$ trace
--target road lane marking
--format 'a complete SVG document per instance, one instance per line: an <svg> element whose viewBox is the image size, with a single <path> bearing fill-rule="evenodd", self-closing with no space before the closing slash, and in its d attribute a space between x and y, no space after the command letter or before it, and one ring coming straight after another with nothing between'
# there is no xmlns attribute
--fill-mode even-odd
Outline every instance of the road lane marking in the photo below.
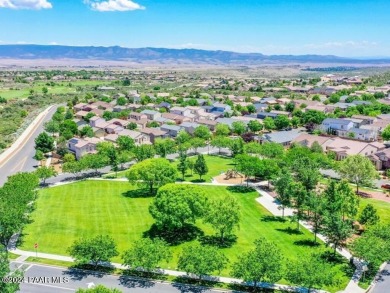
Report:
<svg viewBox="0 0 390 293"><path fill-rule="evenodd" d="M25 283L23 284L31 285L35 285L40 286L53 288L66 290L74 292L77 290L75 289L74 289L63 287L52 285L37 283Z"/></svg>
<svg viewBox="0 0 390 293"><path fill-rule="evenodd" d="M28 266L24 271L26 272L27 271L32 267L34 266L32 264Z"/></svg>
<svg viewBox="0 0 390 293"><path fill-rule="evenodd" d="M17 169L21 170L23 167L28 158L27 155L23 160L18 163L11 171L12 172L13 172ZM17 167L21 166L20 167L20 168Z"/></svg>

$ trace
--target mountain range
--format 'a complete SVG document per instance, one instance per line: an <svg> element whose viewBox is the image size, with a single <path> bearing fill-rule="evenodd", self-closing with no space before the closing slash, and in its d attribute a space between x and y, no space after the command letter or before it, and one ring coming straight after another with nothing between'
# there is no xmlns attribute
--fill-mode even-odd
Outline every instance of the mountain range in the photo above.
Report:
<svg viewBox="0 0 390 293"><path fill-rule="evenodd" d="M205 64L228 65L250 65L273 64L306 64L310 63L335 64L364 64L368 65L381 64L390 64L390 58L383 58L377 59L373 58L359 59L341 57L330 55L266 55L259 53L241 53L226 51L216 51L193 49L142 48L127 48L116 46L109 47L79 46L41 45L0 45L0 59L17 59L32 60L41 59L62 60L66 59L87 60L122 61L129 61L137 63L149 63L166 64L170 63L185 64Z"/></svg>

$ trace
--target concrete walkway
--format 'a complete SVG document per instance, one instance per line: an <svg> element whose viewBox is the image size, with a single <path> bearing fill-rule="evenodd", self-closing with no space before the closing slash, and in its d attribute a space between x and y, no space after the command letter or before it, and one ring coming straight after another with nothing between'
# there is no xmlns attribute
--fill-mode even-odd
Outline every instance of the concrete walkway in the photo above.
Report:
<svg viewBox="0 0 390 293"><path fill-rule="evenodd" d="M25 261L29 257L35 257L54 260L62 261L71 263L75 262L73 258L66 256L36 252L28 251L24 251L16 248L8 247L9 252L20 255L20 257L16 260ZM305 288L298 287L278 284L263 283L259 283L257 287L264 288L268 288L278 290L282 290L294 292L308 292ZM253 285L240 279L216 276L203 276L202 279L205 280L225 283L230 284L243 284L251 286ZM197 279L197 276L180 271L170 270L160 270L159 273L177 277L187 277ZM118 269L125 270L128 268L118 263L111 263L112 266ZM323 293L327 293L327 291L319 290L312 290L311 292Z"/></svg>

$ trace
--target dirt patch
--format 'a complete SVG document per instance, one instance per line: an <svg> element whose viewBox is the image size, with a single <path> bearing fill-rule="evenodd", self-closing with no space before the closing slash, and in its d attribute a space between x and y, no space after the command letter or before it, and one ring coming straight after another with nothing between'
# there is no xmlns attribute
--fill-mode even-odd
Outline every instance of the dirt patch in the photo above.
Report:
<svg viewBox="0 0 390 293"><path fill-rule="evenodd" d="M62 173L62 165L61 161L57 158L55 158L53 157L51 161L51 165L55 170L58 174Z"/></svg>
<svg viewBox="0 0 390 293"><path fill-rule="evenodd" d="M234 178L226 179L226 174L224 173L221 174L213 178L216 182L223 184L244 184L245 182L245 178L244 176L240 174L242 177L239 176L239 175Z"/></svg>
<svg viewBox="0 0 390 293"><path fill-rule="evenodd" d="M366 191L365 189L360 192L362 197L367 198L371 198L383 201L388 202L390 203L390 193L377 191L367 190Z"/></svg>

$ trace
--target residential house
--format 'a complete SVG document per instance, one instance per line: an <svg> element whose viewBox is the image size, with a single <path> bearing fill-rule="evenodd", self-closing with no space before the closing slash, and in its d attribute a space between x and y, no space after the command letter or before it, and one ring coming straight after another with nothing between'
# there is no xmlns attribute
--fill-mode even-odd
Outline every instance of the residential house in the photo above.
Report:
<svg viewBox="0 0 390 293"><path fill-rule="evenodd" d="M164 124L160 126L160 129L167 132L169 136L174 137L176 137L180 131L180 130L184 129L182 127L175 125Z"/></svg>
<svg viewBox="0 0 390 293"><path fill-rule="evenodd" d="M198 123L198 124L207 126L211 131L214 131L218 122L214 120L204 119L199 119L195 121Z"/></svg>
<svg viewBox="0 0 390 293"><path fill-rule="evenodd" d="M191 115L191 110L186 108L182 107L175 106L170 109L170 113L173 114L189 117L190 113Z"/></svg>
<svg viewBox="0 0 390 293"><path fill-rule="evenodd" d="M68 141L68 148L70 152L74 154L77 160L79 160L83 155L87 154L91 154L96 152L96 147L99 142L101 142L101 140L97 138L93 137L94 138L90 138L86 137L88 138L73 138Z"/></svg>
<svg viewBox="0 0 390 293"><path fill-rule="evenodd" d="M137 131L125 129L125 130L122 131L118 133L118 136L125 136L129 137L133 139L136 145L138 145L150 143L150 141L149 136L148 136L144 134L139 131Z"/></svg>
<svg viewBox="0 0 390 293"><path fill-rule="evenodd" d="M141 128L140 132L148 137L148 140L152 143L154 143L157 138L164 138L168 137L168 132L160 129L158 128L148 128L146 127L142 129Z"/></svg>
<svg viewBox="0 0 390 293"><path fill-rule="evenodd" d="M289 131L282 131L264 134L263 136L255 138L255 141L260 141L258 142L264 143L271 142L280 144L284 146L285 147L290 146L293 140L300 136L302 132L296 129Z"/></svg>
<svg viewBox="0 0 390 293"><path fill-rule="evenodd" d="M144 114L148 117L146 118L150 120L154 120L158 117L161 117L161 113L157 111L151 110L144 110L140 112L142 113L140 114Z"/></svg>
<svg viewBox="0 0 390 293"><path fill-rule="evenodd" d="M194 117L188 117L180 115L169 113L163 113L162 116L163 118L168 119L175 122L176 124L180 124L184 122L192 122L194 121ZM194 116L193 114L190 115Z"/></svg>
<svg viewBox="0 0 390 293"><path fill-rule="evenodd" d="M194 122L184 122L181 124L180 125L184 130L192 135L197 127L199 126L199 124Z"/></svg>

